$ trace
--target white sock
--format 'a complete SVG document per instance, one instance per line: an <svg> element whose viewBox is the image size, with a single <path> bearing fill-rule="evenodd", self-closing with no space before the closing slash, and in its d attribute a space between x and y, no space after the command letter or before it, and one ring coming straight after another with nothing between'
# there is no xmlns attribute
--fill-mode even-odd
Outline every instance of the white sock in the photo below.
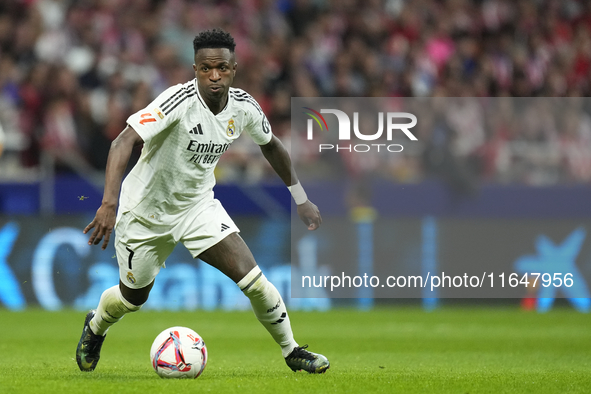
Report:
<svg viewBox="0 0 591 394"><path fill-rule="evenodd" d="M94 334L104 336L110 327L117 322L127 313L134 312L140 309L142 305L136 306L128 302L122 295L118 284L104 291L100 299L96 314L90 322L89 325Z"/></svg>
<svg viewBox="0 0 591 394"><path fill-rule="evenodd" d="M281 347L283 356L286 357L298 344L294 340L289 317L284 303L281 296L275 286L269 282L258 266L250 271L246 276L237 283L239 287L250 300L254 312L257 318Z"/></svg>

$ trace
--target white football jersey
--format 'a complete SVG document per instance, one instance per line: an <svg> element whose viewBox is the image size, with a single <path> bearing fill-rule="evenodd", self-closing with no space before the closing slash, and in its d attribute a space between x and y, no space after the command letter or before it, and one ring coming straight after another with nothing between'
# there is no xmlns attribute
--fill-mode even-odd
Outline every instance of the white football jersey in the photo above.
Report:
<svg viewBox="0 0 591 394"><path fill-rule="evenodd" d="M214 169L220 157L241 134L245 130L257 144L264 145L272 139L272 132L268 121L256 100L242 89L230 88L227 105L217 116L212 113L199 93L196 79L183 84L178 84L167 89L144 109L130 116L126 122L144 139L144 145L139 160L123 182L120 200L119 215L132 210L134 215L154 222L167 223L205 198L213 196L212 188L215 184Z"/></svg>

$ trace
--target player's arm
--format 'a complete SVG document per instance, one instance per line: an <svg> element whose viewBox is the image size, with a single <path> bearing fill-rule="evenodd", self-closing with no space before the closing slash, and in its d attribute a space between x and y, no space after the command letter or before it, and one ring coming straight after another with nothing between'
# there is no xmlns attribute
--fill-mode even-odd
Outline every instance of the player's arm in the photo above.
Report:
<svg viewBox="0 0 591 394"><path fill-rule="evenodd" d="M290 157L284 146L278 138L273 135L270 141L266 144L260 146L262 153L269 163L285 184L286 186L299 188L303 194L305 196L305 193L299 184L296 172L292 165ZM305 201L297 203L297 212L303 222L307 225L309 230L314 230L318 228L322 222L322 218L316 205L309 201L306 196Z"/></svg>
<svg viewBox="0 0 591 394"><path fill-rule="evenodd" d="M142 139L133 128L128 125L112 143L109 151L106 168L105 185L102 203L96 213L95 217L91 223L83 230L84 235L91 229L95 228L88 241L89 245L95 244L96 245L104 238L102 249L106 249L116 221L116 213L122 180L134 146L144 143Z"/></svg>

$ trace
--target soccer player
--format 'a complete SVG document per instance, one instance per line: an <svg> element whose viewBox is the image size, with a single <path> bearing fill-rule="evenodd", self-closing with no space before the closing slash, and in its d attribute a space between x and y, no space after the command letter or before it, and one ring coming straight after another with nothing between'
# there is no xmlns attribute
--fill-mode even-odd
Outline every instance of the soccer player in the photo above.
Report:
<svg viewBox="0 0 591 394"><path fill-rule="evenodd" d="M115 229L115 246L120 275L119 284L104 291L97 308L87 314L75 355L81 371L93 371L99 361L101 348L108 329L126 314L139 310L147 300L156 276L177 243L181 242L193 255L216 268L232 279L250 300L255 315L279 345L288 366L294 371L304 370L310 373L323 373L330 367L327 357L307 351L307 345L300 347L294 339L287 310L279 293L261 271L248 247L238 234L239 230L220 203L213 195L214 169L219 158L242 133L246 132L259 145L264 156L292 193L300 217L311 231L317 229L322 221L317 207L309 200L295 173L288 153L278 138L273 135L268 121L257 102L245 91L231 87L237 68L234 51L235 43L231 35L217 28L199 33L193 41L195 80L169 87L144 109L130 116L127 121L127 126L113 142L108 156L103 200L93 220L84 230L85 235L93 228L88 244L98 245L103 239L102 250L107 247L111 233ZM144 144L140 158L122 183L123 177L133 146Z"/></svg>

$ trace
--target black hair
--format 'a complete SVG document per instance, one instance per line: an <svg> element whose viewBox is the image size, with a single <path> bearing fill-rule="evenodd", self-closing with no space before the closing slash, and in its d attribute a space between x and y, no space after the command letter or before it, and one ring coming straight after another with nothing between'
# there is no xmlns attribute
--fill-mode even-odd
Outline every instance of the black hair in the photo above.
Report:
<svg viewBox="0 0 591 394"><path fill-rule="evenodd" d="M236 44L233 37L228 33L220 29L213 29L200 32L193 40L194 53L197 54L199 49L208 48L226 48L230 50L233 54L235 49Z"/></svg>

